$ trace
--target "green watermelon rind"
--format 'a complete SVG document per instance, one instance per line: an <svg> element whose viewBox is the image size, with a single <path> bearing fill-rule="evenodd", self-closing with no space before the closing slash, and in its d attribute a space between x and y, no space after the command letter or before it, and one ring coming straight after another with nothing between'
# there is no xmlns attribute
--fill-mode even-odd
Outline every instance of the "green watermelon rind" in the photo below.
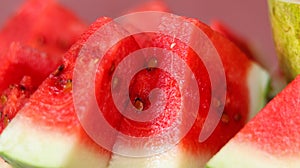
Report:
<svg viewBox="0 0 300 168"><path fill-rule="evenodd" d="M275 48L276 48L279 61L284 72L288 80L290 81L296 77L300 72L300 68L299 64L300 60L300 28L299 24L300 20L300 4L292 1L272 0L268 0L269 8L269 14L273 32L273 36L275 44Z"/></svg>

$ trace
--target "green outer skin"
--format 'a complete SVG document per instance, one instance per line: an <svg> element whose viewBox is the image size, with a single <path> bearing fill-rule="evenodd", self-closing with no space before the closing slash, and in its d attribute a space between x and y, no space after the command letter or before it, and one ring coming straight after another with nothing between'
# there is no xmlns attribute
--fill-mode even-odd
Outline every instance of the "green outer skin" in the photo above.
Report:
<svg viewBox="0 0 300 168"><path fill-rule="evenodd" d="M297 74L300 74L300 4L293 3L289 2L285 2L278 0L268 0L269 6L270 19L272 24L273 36L280 64L286 76L288 81L290 81L295 78Z"/></svg>

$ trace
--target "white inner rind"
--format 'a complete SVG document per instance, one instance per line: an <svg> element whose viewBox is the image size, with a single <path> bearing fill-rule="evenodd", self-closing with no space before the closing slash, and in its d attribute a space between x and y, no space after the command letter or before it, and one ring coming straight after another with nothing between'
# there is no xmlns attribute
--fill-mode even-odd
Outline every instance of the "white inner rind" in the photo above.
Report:
<svg viewBox="0 0 300 168"><path fill-rule="evenodd" d="M267 72L268 71L266 71L258 65L254 63L252 63L251 67L248 73L247 84L248 82L249 96L250 100L249 107L249 114L248 118L249 120L252 118L259 112L261 108L263 108L266 103L266 96L269 85L269 82L270 78Z"/></svg>
<svg viewBox="0 0 300 168"><path fill-rule="evenodd" d="M211 156L212 155L208 153L210 152L202 153L193 153L184 149L178 145L177 146L168 151L164 153L158 154L154 156L137 158L121 156L116 154L113 155L108 168L134 168L132 167L141 168L195 168L204 167L204 164L208 161Z"/></svg>
<svg viewBox="0 0 300 168"><path fill-rule="evenodd" d="M234 141L231 141L223 147L208 163L206 166L208 168L299 168L300 164L299 155L292 157L282 157L274 156L261 150L250 144L244 143L238 143Z"/></svg>
<svg viewBox="0 0 300 168"><path fill-rule="evenodd" d="M69 134L51 130L47 128L38 126L26 118L21 115L17 115L15 119L14 119L0 136L0 155L7 159L15 162L19 165L25 165L25 167L58 167L71 168L94 167L101 168L106 167L110 156L108 154L100 153L90 148L86 145L80 143L80 137L75 134Z"/></svg>

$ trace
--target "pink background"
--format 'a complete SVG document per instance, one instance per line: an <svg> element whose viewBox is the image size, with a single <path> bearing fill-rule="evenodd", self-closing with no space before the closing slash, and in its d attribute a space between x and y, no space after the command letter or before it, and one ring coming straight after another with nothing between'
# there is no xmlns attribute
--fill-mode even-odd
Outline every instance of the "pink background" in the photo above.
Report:
<svg viewBox="0 0 300 168"><path fill-rule="evenodd" d="M225 23L238 33L245 37L251 42L253 46L260 54L260 58L264 65L268 67L269 70L273 70L277 65L276 57L273 44L270 25L268 17L268 10L267 1L263 0L165 0L165 1L173 12L174 13L180 15L197 18L208 24L214 19L218 19ZM108 1L100 0L59 0L60 2L74 11L83 19L89 22L89 23L93 21L98 17L103 16L118 17L127 10L136 5L148 1L146 0L112 0ZM0 26L3 25L4 20L16 10L18 6L24 0L0 0Z"/></svg>

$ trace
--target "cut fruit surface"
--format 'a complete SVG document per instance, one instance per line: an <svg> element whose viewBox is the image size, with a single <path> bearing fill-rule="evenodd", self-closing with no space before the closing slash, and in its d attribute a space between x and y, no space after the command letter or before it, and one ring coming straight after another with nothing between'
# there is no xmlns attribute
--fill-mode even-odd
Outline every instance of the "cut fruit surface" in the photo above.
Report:
<svg viewBox="0 0 300 168"><path fill-rule="evenodd" d="M91 35L102 26L112 20L108 18L100 18L92 25L87 32L83 34L80 40L75 44L71 48L64 56L64 63L46 79L38 89L30 98L26 106L20 110L16 117L3 132L0 138L0 155L7 161L13 165L19 167L63 167L67 168L82 167L106 167L110 157L110 152L97 145L94 141L90 139L81 126L75 112L72 96L72 80L74 65L77 57L82 46ZM128 39L127 43L122 43L117 45L112 50L107 53L112 56L112 58L121 57L120 55L127 54L132 50L138 47ZM111 116L110 120L116 122L115 120ZM56 150L62 150L59 154ZM110 30L116 32L118 30ZM99 73L99 76L104 74Z"/></svg>
<svg viewBox="0 0 300 168"><path fill-rule="evenodd" d="M299 159L300 153L300 125L299 121L300 111L300 75L270 102L232 139L208 162L207 167L210 168L232 168L236 167L238 168L242 167L249 168L256 167L260 168L272 167L281 168L283 167L296 168L300 167L300 163Z"/></svg>
<svg viewBox="0 0 300 168"><path fill-rule="evenodd" d="M61 62L62 58L62 54L68 50L69 48L85 30L87 26L74 15L69 11L63 7L57 4L55 0L28 0L10 20L8 21L0 32L0 58L3 59L3 55L10 46L12 42L16 42L36 48L50 55L50 57L53 61L57 63Z"/></svg>
<svg viewBox="0 0 300 168"><path fill-rule="evenodd" d="M118 154L114 154L109 164L109 168L128 167L147 167L164 168L187 167L191 168L195 167L203 167L210 157L220 149L245 123L248 119L250 112L256 112L261 106L260 101L264 94L267 87L268 76L266 72L247 58L234 44L202 23L193 19L188 20L197 25L208 37L216 48L221 57L225 72L227 83L227 100L225 103L225 110L221 119L217 127L213 133L205 142L201 143L198 141L200 132L208 112L209 103L211 96L209 92L210 86L207 71L201 61L187 45L173 37L167 36L163 34L149 35L151 39L146 46L162 48L174 52L190 66L194 74L199 83L199 88L204 88L200 93L201 97L200 106L196 120L191 129L183 139L175 146L171 149L159 154L153 156L136 158L122 156ZM155 74L155 69L148 71L142 71L143 75L138 75L134 78L130 92L132 96L142 98L144 107L150 106L147 101L148 94L147 89L156 88L160 88L164 89L167 96L169 91L173 93L166 101L175 103L171 106L166 108L161 118L154 120L149 123L140 123L124 118L119 128L121 132L131 136L146 137L157 134L164 133L160 131L168 128L169 121L178 122L178 105L181 106L176 101L181 101L176 89L171 91L174 87L172 87L173 82L169 81L164 77L164 73L159 74ZM134 153L135 148L143 148L139 144L134 142L124 143L121 135L113 147ZM183 26L176 29L184 33L189 40L193 40L193 35L189 28ZM160 24L161 31L165 32L171 30L168 26L176 26L165 21ZM175 63L174 70L176 73L176 68L181 69L181 73L187 76L187 72ZM189 83L188 77L183 84L176 85L185 88ZM148 75L153 76L155 80L149 81L144 77ZM157 59L159 64L164 64L162 61L169 63L167 58L161 60ZM161 81L164 81L170 84L161 86ZM257 79L254 74L262 75ZM179 127L177 131L182 131ZM137 86L143 86L141 89ZM184 111L185 114L190 111ZM189 106L188 102L185 106Z"/></svg>

